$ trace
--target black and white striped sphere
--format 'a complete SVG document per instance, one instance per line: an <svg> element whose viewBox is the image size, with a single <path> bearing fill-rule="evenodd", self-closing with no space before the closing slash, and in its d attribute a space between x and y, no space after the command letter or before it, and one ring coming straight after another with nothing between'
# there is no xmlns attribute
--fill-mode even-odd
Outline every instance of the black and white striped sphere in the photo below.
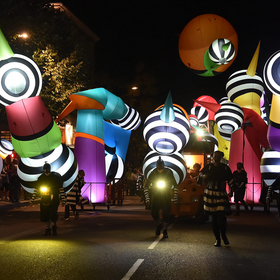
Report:
<svg viewBox="0 0 280 280"><path fill-rule="evenodd" d="M218 128L232 133L233 132L241 127L242 124L244 119L244 114L242 108L237 104L233 102L229 102L221 104L221 108L215 114L215 121L217 124Z"/></svg>
<svg viewBox="0 0 280 280"><path fill-rule="evenodd" d="M220 133L221 137L223 137L225 140L230 141L231 141L231 134L233 134L229 131L224 130L218 127L219 135Z"/></svg>
<svg viewBox="0 0 280 280"><path fill-rule="evenodd" d="M195 115L191 114L189 115L190 125L193 126L193 125L199 127L199 123L198 119Z"/></svg>
<svg viewBox="0 0 280 280"><path fill-rule="evenodd" d="M111 123L115 125L119 126L126 130L133 130L137 129L141 122L141 118L140 117L139 112L125 104L125 105L127 108L128 109L127 112L123 118L115 120L110 120Z"/></svg>
<svg viewBox="0 0 280 280"><path fill-rule="evenodd" d="M230 76L226 85L226 92L229 99L233 102L236 98L241 96L247 93L253 92L260 96L260 98L264 89L263 85L263 81L261 77L256 74L256 75L252 77L246 74L247 70L241 70L234 73Z"/></svg>
<svg viewBox="0 0 280 280"><path fill-rule="evenodd" d="M59 173L62 177L64 190L67 192L71 189L75 182L78 172L78 165L75 157L72 151L66 146L66 145L62 144L55 149L49 152L35 157L27 158L21 158L18 164L18 169L17 169L21 184L26 191L30 193L33 193L37 179L43 172L43 167L46 161L51 165L51 171Z"/></svg>
<svg viewBox="0 0 280 280"><path fill-rule="evenodd" d="M210 133L204 132L202 139L202 141L206 141L212 143L214 148L214 151L218 150L218 141L216 137L212 134Z"/></svg>
<svg viewBox="0 0 280 280"><path fill-rule="evenodd" d="M211 60L212 61L217 64L219 65L228 64L234 57L235 53L235 49L232 43L227 39L218 39L214 41L213 41L209 48L209 56Z"/></svg>
<svg viewBox="0 0 280 280"><path fill-rule="evenodd" d="M0 61L0 103L6 106L16 102L23 99L36 96L40 93L42 86L42 77L39 69L35 62L27 57L19 54L15 54L14 56L8 59Z"/></svg>
<svg viewBox="0 0 280 280"><path fill-rule="evenodd" d="M267 61L264 68L263 73L264 81L269 90L273 93L277 95L280 95L280 77L279 73L280 65L280 51L278 51L271 55L270 57Z"/></svg>
<svg viewBox="0 0 280 280"><path fill-rule="evenodd" d="M162 154L170 154L182 150L189 140L190 134L190 125L189 121L181 110L174 108L175 120L169 123L162 121L160 117L163 107L161 107L147 117L144 124L143 133L144 138L150 148L155 151Z"/></svg>
<svg viewBox="0 0 280 280"><path fill-rule="evenodd" d="M110 183L117 183L122 176L123 176L124 170L124 163L122 159L122 158L115 154L106 154L105 157L106 174L106 178L109 179L115 179L110 181L112 182Z"/></svg>
<svg viewBox="0 0 280 280"><path fill-rule="evenodd" d="M223 97L219 100L219 104L221 104L225 103L229 101L228 97Z"/></svg>
<svg viewBox="0 0 280 280"><path fill-rule="evenodd" d="M164 162L165 167L170 169L173 173L175 179L178 185L185 179L187 173L185 160L182 154L176 152L170 155L163 155L153 151L152 151L148 153L144 159L143 164L143 174L147 180L150 174L156 167L156 163L159 158L160 155L162 157L161 158Z"/></svg>
<svg viewBox="0 0 280 280"><path fill-rule="evenodd" d="M268 186L272 185L280 173L280 152L270 149L268 149L263 153L260 164L260 170L264 181Z"/></svg>
<svg viewBox="0 0 280 280"><path fill-rule="evenodd" d="M191 108L191 114L195 115L198 118L199 124L204 124L208 121L209 117L209 113L208 112L205 108L200 106L196 106L196 107Z"/></svg>
<svg viewBox="0 0 280 280"><path fill-rule="evenodd" d="M12 143L5 139L1 139L0 142L0 156L4 159L9 155L11 155L14 149Z"/></svg>

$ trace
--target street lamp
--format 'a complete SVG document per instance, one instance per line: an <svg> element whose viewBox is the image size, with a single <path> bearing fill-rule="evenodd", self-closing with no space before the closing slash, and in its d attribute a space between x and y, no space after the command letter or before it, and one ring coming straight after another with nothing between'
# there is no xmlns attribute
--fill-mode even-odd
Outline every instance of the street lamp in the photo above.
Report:
<svg viewBox="0 0 280 280"><path fill-rule="evenodd" d="M29 37L27 33L21 33L23 34L19 34L18 37L23 38L25 39Z"/></svg>

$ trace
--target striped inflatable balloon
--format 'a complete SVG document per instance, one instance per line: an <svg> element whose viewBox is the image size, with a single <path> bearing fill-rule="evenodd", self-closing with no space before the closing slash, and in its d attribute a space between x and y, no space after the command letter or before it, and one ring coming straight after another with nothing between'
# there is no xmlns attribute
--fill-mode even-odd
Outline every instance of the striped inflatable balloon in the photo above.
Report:
<svg viewBox="0 0 280 280"><path fill-rule="evenodd" d="M247 70L241 70L234 73L230 76L226 85L226 90L228 98L233 102L237 98L242 96L247 93L254 93L261 97L263 90L264 90L262 78L256 74L255 76L250 76L246 74Z"/></svg>
<svg viewBox="0 0 280 280"><path fill-rule="evenodd" d="M65 145L61 144L60 146L53 150L49 152L35 157L27 158L21 158L18 164L18 169L17 169L21 184L26 191L30 193L33 193L38 177L43 173L43 167L46 161L51 165L51 171L59 173L62 177L64 190L67 192L71 189L75 182L78 172L78 165L75 157L72 151Z"/></svg>
<svg viewBox="0 0 280 280"><path fill-rule="evenodd" d="M122 159L118 155L114 154L106 154L105 157L106 172L106 176L107 180L111 178L110 182L113 183L117 183L122 176L123 176L124 170L124 163ZM112 180L113 178L114 180L114 181Z"/></svg>
<svg viewBox="0 0 280 280"><path fill-rule="evenodd" d="M276 179L280 174L280 152L270 149L268 149L263 153L260 164L260 169L264 182L269 186L273 184Z"/></svg>
<svg viewBox="0 0 280 280"><path fill-rule="evenodd" d="M219 104L221 104L225 103L229 101L228 97L223 97L219 100Z"/></svg>
<svg viewBox="0 0 280 280"><path fill-rule="evenodd" d="M190 125L193 126L193 125L198 127L199 126L199 122L197 117L195 115L191 114L189 115Z"/></svg>
<svg viewBox="0 0 280 280"><path fill-rule="evenodd" d="M219 65L226 64L227 64L233 59L235 54L235 50L233 44L227 39L217 39L210 45L208 53L209 53L210 60Z"/></svg>
<svg viewBox="0 0 280 280"><path fill-rule="evenodd" d="M139 113L134 109L125 104L126 108L127 108L127 112L123 118L115 120L110 120L111 123L121 127L124 129L129 130L133 130L137 129L141 122L141 119Z"/></svg>
<svg viewBox="0 0 280 280"><path fill-rule="evenodd" d="M215 121L217 124L218 128L223 129L221 130L227 131L231 133L240 128L243 122L244 118L244 114L241 107L235 103L233 102L222 103L220 110L215 113Z"/></svg>
<svg viewBox="0 0 280 280"><path fill-rule="evenodd" d="M184 114L180 110L175 107L174 112L175 117L174 121L168 123L161 120L160 116L163 108L162 106L153 113L147 117L144 124L143 133L144 138L150 148L155 151L162 154L170 154L182 150L184 146L188 143L190 135L190 126L189 121Z"/></svg>
<svg viewBox="0 0 280 280"><path fill-rule="evenodd" d="M229 131L224 130L218 127L218 131L222 138L223 137L225 140L230 141L231 141L231 134L233 134Z"/></svg>
<svg viewBox="0 0 280 280"><path fill-rule="evenodd" d="M146 179L147 178L148 178L150 174L156 167L156 163L160 155L163 162L164 160L165 167L171 169L173 173L175 179L178 185L185 179L186 175L185 159L184 158L182 154L176 152L170 155L162 155L156 152L152 151L148 153L144 159L143 164L143 173Z"/></svg>
<svg viewBox="0 0 280 280"><path fill-rule="evenodd" d="M199 124L204 124L208 121L209 117L209 113L208 112L205 108L200 106L196 106L191 109L191 114L195 115L198 118Z"/></svg>
<svg viewBox="0 0 280 280"><path fill-rule="evenodd" d="M40 93L42 86L42 77L39 69L35 62L29 58L22 55L16 54L10 58L0 61L0 103L6 106L16 102L23 99L36 96Z"/></svg>
<svg viewBox="0 0 280 280"><path fill-rule="evenodd" d="M263 73L264 80L266 85L273 94L280 95L280 78L279 74L280 58L280 51L278 51L272 55L267 61L264 68Z"/></svg>

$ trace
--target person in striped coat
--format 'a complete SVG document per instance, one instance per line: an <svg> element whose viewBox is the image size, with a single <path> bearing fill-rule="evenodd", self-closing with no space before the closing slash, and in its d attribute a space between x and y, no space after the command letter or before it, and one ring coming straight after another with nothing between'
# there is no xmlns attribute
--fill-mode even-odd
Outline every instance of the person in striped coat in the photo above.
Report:
<svg viewBox="0 0 280 280"><path fill-rule="evenodd" d="M85 173L84 170L79 170L78 175L76 178L74 186L72 188L67 194L66 202L65 207L65 213L64 220L69 220L70 218L70 206L72 210L76 219L78 219L79 215L79 212L78 212L76 207L79 202L80 202L81 194L81 190L85 183L84 180Z"/></svg>
<svg viewBox="0 0 280 280"><path fill-rule="evenodd" d="M150 204L150 195L151 197L151 214L157 225L156 231L156 235L159 236L162 228L163 228L163 237L168 239L167 229L171 213L171 190L173 189L174 196L173 200L174 204L178 202L178 191L177 184L172 171L169 169L164 167L164 161L159 157L156 168L152 171L147 180L145 184L144 191L145 196L146 204ZM160 216L160 209L162 212L162 221L161 223Z"/></svg>
<svg viewBox="0 0 280 280"><path fill-rule="evenodd" d="M65 202L65 196L62 179L61 175L56 172L51 172L51 164L45 163L43 167L43 174L39 176L31 200L30 205L32 206L36 197L40 197L40 218L41 222L46 222L46 229L44 235L51 235L49 234L56 235L57 233L57 227L56 223L58 219L58 215L57 210L58 212L59 201L61 200L63 205ZM50 226L52 222L52 229Z"/></svg>
<svg viewBox="0 0 280 280"><path fill-rule="evenodd" d="M204 193L204 210L206 215L212 215L212 224L213 232L216 238L216 242L214 245L217 247L221 246L221 235L225 245L228 245L229 243L226 233L227 222L226 217L226 207L229 202L228 195L226 189L226 181L231 189L235 187L235 182L233 178L232 172L228 165L221 163L224 153L220 151L215 151L213 155L214 163L207 164L201 171L199 176L197 180L199 184L203 183L207 184Z"/></svg>

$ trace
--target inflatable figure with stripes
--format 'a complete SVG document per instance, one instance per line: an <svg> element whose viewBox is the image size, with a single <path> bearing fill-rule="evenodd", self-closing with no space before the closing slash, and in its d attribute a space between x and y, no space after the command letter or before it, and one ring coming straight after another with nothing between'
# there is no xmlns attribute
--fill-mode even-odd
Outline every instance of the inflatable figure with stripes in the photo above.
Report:
<svg viewBox="0 0 280 280"><path fill-rule="evenodd" d="M93 203L102 203L107 201L106 190L106 167L108 172L110 169L110 175L114 174L117 176L121 176L120 170L116 170L112 174L112 170L110 166L112 161L116 162L115 167L122 169L122 165L118 156L110 156L109 149L106 153L107 160L105 161L104 120L113 120L113 125L125 128L130 131L137 128L141 122L139 113L125 104L120 98L103 88L96 88L79 92L69 95L71 101L68 105L55 121L57 122L65 117L74 110L78 110L77 119L75 145L74 153L80 168L85 171L85 184L82 190L83 197ZM115 146L106 145L112 148L111 151L114 150Z"/></svg>
<svg viewBox="0 0 280 280"><path fill-rule="evenodd" d="M12 144L14 149L21 158L18 165L18 173L21 184L26 191L32 193L34 189L34 183L43 172L43 166L46 161L51 165L51 169L61 175L63 180L63 186L67 192L73 186L78 170L77 162L71 150L67 147L61 144L61 133L41 99L39 95L42 87L42 77L39 68L32 60L25 56L13 53L1 30L0 31L0 103L5 106L10 131L12 135Z"/></svg>
<svg viewBox="0 0 280 280"><path fill-rule="evenodd" d="M186 112L181 106L173 104L172 101L171 93L169 93L164 105L158 108L150 115L146 119L144 123L143 132L144 139L152 150L145 158L143 164L143 173L147 179L150 173L156 166L156 162L160 155L163 160L167 168L171 169L178 185L185 179L186 173L186 169L184 157L182 156L180 152L185 146L188 143L190 135L190 126L188 114Z"/></svg>

